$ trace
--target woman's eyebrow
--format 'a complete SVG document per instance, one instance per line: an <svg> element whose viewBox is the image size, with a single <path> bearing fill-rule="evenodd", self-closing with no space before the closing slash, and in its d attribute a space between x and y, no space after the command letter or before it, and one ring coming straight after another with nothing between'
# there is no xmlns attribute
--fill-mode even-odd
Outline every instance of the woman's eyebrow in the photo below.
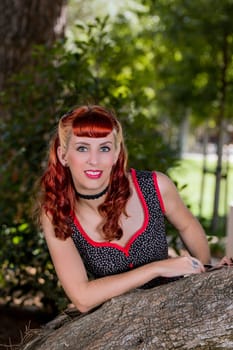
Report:
<svg viewBox="0 0 233 350"><path fill-rule="evenodd" d="M75 142L75 145L89 145L90 143L82 141L77 141L79 142Z"/></svg>
<svg viewBox="0 0 233 350"><path fill-rule="evenodd" d="M92 144L85 141L78 141L74 143L76 144L74 145L89 145ZM110 144L114 143L111 141L105 141L101 143L100 142L100 146Z"/></svg>
<svg viewBox="0 0 233 350"><path fill-rule="evenodd" d="M106 141L100 144L101 145L112 144L112 141Z"/></svg>

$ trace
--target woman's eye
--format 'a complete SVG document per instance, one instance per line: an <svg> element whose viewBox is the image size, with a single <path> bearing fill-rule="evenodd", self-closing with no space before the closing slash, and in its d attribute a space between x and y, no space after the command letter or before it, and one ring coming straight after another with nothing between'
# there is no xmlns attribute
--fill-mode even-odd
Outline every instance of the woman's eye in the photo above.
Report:
<svg viewBox="0 0 233 350"><path fill-rule="evenodd" d="M101 148L101 152L109 152L111 150L109 146L102 146Z"/></svg>
<svg viewBox="0 0 233 350"><path fill-rule="evenodd" d="M86 152L87 151L87 147L83 146L79 146L77 149L77 151L82 152Z"/></svg>

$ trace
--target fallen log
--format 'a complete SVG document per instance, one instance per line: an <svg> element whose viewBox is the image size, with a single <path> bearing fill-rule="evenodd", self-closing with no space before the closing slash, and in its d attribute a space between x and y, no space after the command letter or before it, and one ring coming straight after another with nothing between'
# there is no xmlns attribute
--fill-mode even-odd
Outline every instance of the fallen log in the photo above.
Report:
<svg viewBox="0 0 233 350"><path fill-rule="evenodd" d="M163 350L177 349L182 350L207 350L233 349L233 267L222 267L221 269L197 275L186 277L174 282L147 290L136 290L121 296L112 299L90 313L81 315L76 312L66 312L48 324L38 332L37 336L27 342L19 349L26 350L115 350L140 350L144 349Z"/></svg>

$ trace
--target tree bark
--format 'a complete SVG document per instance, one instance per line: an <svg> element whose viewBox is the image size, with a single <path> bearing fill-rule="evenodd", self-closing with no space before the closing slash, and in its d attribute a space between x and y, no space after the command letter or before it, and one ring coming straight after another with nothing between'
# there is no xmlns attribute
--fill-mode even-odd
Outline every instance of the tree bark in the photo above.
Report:
<svg viewBox="0 0 233 350"><path fill-rule="evenodd" d="M66 19L65 16L65 8L66 0L1 0L0 3L0 90L4 88L7 78L13 73L17 72L26 64L31 61L31 51L34 44L46 44L50 45L56 38L63 36Z"/></svg>
<svg viewBox="0 0 233 350"><path fill-rule="evenodd" d="M136 290L110 300L94 311L84 315L78 315L78 312L68 312L61 315L38 332L37 336L30 340L20 349L25 350L84 350L105 350L144 349L163 350L178 349L206 350L233 349L233 267L224 267L218 270L183 278L177 281L148 290Z"/></svg>

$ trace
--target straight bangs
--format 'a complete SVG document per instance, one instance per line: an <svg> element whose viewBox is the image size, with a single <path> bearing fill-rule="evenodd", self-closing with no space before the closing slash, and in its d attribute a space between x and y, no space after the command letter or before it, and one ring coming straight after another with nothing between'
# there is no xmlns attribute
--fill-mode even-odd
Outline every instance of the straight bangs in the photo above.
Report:
<svg viewBox="0 0 233 350"><path fill-rule="evenodd" d="M102 113L99 113L95 111L88 111L88 112L74 119L72 126L74 135L79 137L83 137L100 138L105 137L112 132L114 128L114 124L112 119L109 118L109 116Z"/></svg>

